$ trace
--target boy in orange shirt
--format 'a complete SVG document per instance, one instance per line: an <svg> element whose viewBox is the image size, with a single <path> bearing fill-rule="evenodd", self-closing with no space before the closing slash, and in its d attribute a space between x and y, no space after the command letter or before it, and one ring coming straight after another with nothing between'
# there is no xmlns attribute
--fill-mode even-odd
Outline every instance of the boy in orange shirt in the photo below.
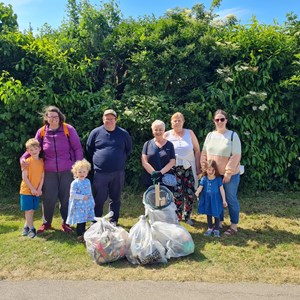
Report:
<svg viewBox="0 0 300 300"><path fill-rule="evenodd" d="M28 166L22 170L22 180L20 190L20 202L21 210L25 212L25 224L22 232L22 236L27 236L33 239L36 235L36 230L33 224L33 219L34 211L38 209L39 205L40 196L42 195L42 188L44 180L44 164L43 160L39 156L41 149L39 141L37 139L31 138L25 144L27 152L31 155L25 160L28 162Z"/></svg>

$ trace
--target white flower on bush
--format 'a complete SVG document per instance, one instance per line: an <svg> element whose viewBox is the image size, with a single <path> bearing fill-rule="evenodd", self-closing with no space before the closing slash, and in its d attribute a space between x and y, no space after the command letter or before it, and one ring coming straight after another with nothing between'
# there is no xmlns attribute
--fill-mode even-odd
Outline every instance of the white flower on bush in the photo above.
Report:
<svg viewBox="0 0 300 300"><path fill-rule="evenodd" d="M263 111L268 107L264 104L258 107L261 111Z"/></svg>
<svg viewBox="0 0 300 300"><path fill-rule="evenodd" d="M230 77L226 77L225 80L225 82L233 82L233 79Z"/></svg>
<svg viewBox="0 0 300 300"><path fill-rule="evenodd" d="M211 25L214 27L224 27L226 25L224 20L218 19L216 19L212 21Z"/></svg>
<svg viewBox="0 0 300 300"><path fill-rule="evenodd" d="M251 134L250 133L249 131L246 131L242 133L247 136Z"/></svg>
<svg viewBox="0 0 300 300"><path fill-rule="evenodd" d="M255 111L259 108L256 106L252 106L252 110Z"/></svg>
<svg viewBox="0 0 300 300"><path fill-rule="evenodd" d="M218 74L224 76L228 76L226 77L230 76L231 72L230 73L230 69L229 67L225 67L223 68L219 68L216 70Z"/></svg>
<svg viewBox="0 0 300 300"><path fill-rule="evenodd" d="M266 99L267 95L267 93L265 92L261 92L249 91L248 95L246 96L250 97L253 96L251 97L255 97L261 100L262 101L264 101Z"/></svg>
<svg viewBox="0 0 300 300"><path fill-rule="evenodd" d="M265 92L261 92L259 93L258 93L261 100L265 100L267 96L267 93Z"/></svg>
<svg viewBox="0 0 300 300"><path fill-rule="evenodd" d="M232 117L234 120L238 120L239 119L236 115L232 115Z"/></svg>
<svg viewBox="0 0 300 300"><path fill-rule="evenodd" d="M129 116L133 115L133 112L130 110L125 110L124 113L124 115Z"/></svg>
<svg viewBox="0 0 300 300"><path fill-rule="evenodd" d="M248 70L250 68L248 66L244 65L240 67L242 68L240 69L244 70Z"/></svg>
<svg viewBox="0 0 300 300"><path fill-rule="evenodd" d="M242 64L244 65L235 66L235 70L239 72L242 71L246 71L257 72L258 68L256 67L252 67L247 64Z"/></svg>

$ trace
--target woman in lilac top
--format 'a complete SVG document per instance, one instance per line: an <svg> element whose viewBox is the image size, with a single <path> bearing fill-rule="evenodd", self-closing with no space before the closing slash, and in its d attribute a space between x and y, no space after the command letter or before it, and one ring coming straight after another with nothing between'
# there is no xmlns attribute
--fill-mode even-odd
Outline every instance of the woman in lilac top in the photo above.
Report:
<svg viewBox="0 0 300 300"><path fill-rule="evenodd" d="M75 161L83 159L83 152L79 137L75 129L71 125L64 123L65 117L57 107L53 106L49 106L45 108L43 115L43 119L45 126L41 127L36 133L35 138L39 140L42 150L44 160L45 172L45 177L43 189L43 202L42 206L43 210L43 223L38 230L38 233L42 233L46 230L51 229L52 220L57 199L59 199L60 205L60 211L62 219L61 229L65 232L71 232L72 230L70 226L66 222L68 212L68 208L70 185L73 179L71 168ZM21 168L27 167L24 162L29 155L26 151L21 158Z"/></svg>

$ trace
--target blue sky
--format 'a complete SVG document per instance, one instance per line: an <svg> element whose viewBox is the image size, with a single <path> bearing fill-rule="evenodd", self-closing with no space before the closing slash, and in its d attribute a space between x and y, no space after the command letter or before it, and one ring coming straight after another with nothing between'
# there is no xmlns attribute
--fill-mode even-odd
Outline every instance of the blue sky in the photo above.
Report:
<svg viewBox="0 0 300 300"><path fill-rule="evenodd" d="M297 14L299 20L300 14L300 0L222 0L220 8L214 11L222 17L224 17L229 14L234 14L243 23L247 23L255 15L259 22L267 24L273 24L274 19L281 24L286 20L286 14L292 11ZM57 28L66 15L66 6L67 0L0 0L6 4L11 4L15 13L18 15L18 21L20 30L29 29L29 22L35 31L45 23L50 24L52 28ZM200 1L192 0L118 0L119 6L125 18L131 16L135 18L139 16L149 15L153 14L158 17L163 15L169 9L177 7L190 8L197 3L203 3L207 10L210 6L212 0L204 0ZM98 0L90 0L90 3L99 6L102 1Z"/></svg>

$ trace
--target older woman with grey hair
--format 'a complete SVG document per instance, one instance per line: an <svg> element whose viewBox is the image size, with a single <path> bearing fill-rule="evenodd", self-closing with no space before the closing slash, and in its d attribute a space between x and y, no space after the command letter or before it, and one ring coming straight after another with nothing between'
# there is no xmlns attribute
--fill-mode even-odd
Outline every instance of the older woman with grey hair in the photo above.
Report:
<svg viewBox="0 0 300 300"><path fill-rule="evenodd" d="M162 175L166 173L170 173L172 168L175 164L175 152L173 144L164 138L165 128L165 123L160 120L156 120L151 124L152 131L154 138L146 142L143 147L141 160L144 170L143 178L143 182L147 188L148 187L153 184L153 179L157 181L161 181Z"/></svg>

